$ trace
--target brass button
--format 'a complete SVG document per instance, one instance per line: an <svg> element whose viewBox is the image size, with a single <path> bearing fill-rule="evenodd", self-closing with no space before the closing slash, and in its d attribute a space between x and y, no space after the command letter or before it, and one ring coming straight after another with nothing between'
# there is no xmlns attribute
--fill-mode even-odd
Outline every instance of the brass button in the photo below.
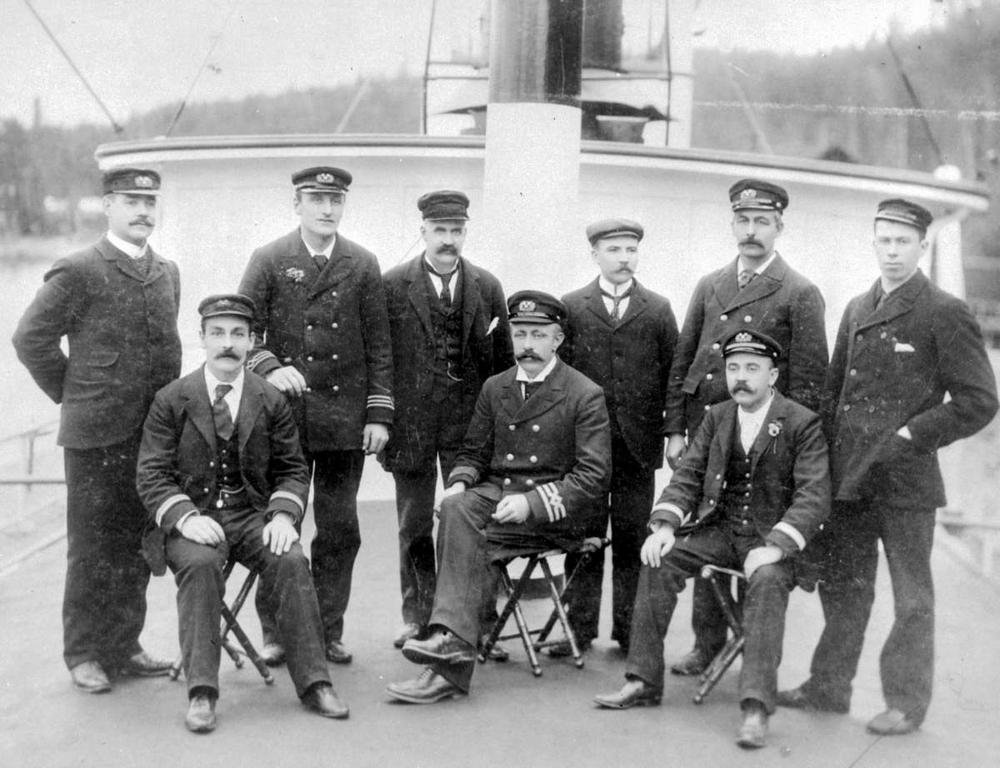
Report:
<svg viewBox="0 0 1000 768"><path fill-rule="evenodd" d="M514 455L512 453L508 453L506 456L506 460L508 461L512 461L514 459Z"/></svg>
<svg viewBox="0 0 1000 768"><path fill-rule="evenodd" d="M706 380L710 381L714 378L712 373L708 373L707 375L706 373Z"/></svg>
<svg viewBox="0 0 1000 768"><path fill-rule="evenodd" d="M515 431L516 427L514 424L510 424L508 428L511 431Z"/></svg>
<svg viewBox="0 0 1000 768"><path fill-rule="evenodd" d="M540 431L540 427L538 424L534 424L531 428L533 432L537 432Z"/></svg>
<svg viewBox="0 0 1000 768"><path fill-rule="evenodd" d="M744 322L746 322L748 323L752 322L752 316L750 315L746 315L744 318Z"/></svg>
<svg viewBox="0 0 1000 768"><path fill-rule="evenodd" d="M308 362L312 362L313 360L313 356L309 355L311 356L307 356L307 358L306 358Z"/></svg>
<svg viewBox="0 0 1000 768"><path fill-rule="evenodd" d="M508 485L512 482L510 478L508 477L503 480L504 485Z"/></svg>
<svg viewBox="0 0 1000 768"><path fill-rule="evenodd" d="M728 316L727 314L724 314L720 315L720 321L722 321L724 322L728 320Z"/></svg>
<svg viewBox="0 0 1000 768"><path fill-rule="evenodd" d="M720 343L716 342L717 343L713 343L712 348L714 350L719 350L721 346Z"/></svg>
<svg viewBox="0 0 1000 768"><path fill-rule="evenodd" d="M533 455L529 457L529 461L532 463L537 463L538 459L537 460L537 456Z"/></svg>
<svg viewBox="0 0 1000 768"><path fill-rule="evenodd" d="M306 326L307 330L313 330L313 326L314 325L310 324Z"/></svg>
<svg viewBox="0 0 1000 768"><path fill-rule="evenodd" d="M339 359L339 355L335 353L335 354L332 355L331 359L335 361Z"/></svg>
<svg viewBox="0 0 1000 768"><path fill-rule="evenodd" d="M334 385L332 388L333 392L339 392L339 385Z"/></svg>
<svg viewBox="0 0 1000 768"><path fill-rule="evenodd" d="M339 323L335 322L333 324L332 322L331 328L336 329L338 328L338 324Z"/></svg>
<svg viewBox="0 0 1000 768"><path fill-rule="evenodd" d="M853 369L850 369L849 374L851 376L855 376L857 375L857 371L855 368L851 368Z"/></svg>
<svg viewBox="0 0 1000 768"><path fill-rule="evenodd" d="M845 404L843 408L843 409L845 412L850 411L851 407L851 405L849 404Z"/></svg>

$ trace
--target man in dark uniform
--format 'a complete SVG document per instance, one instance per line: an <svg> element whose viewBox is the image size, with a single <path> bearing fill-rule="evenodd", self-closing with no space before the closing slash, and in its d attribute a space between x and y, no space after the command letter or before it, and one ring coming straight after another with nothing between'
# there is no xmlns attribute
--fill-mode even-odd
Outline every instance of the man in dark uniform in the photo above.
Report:
<svg viewBox="0 0 1000 768"><path fill-rule="evenodd" d="M671 364L679 330L668 299L640 285L634 278L644 231L640 223L615 217L590 224L586 232L600 274L592 283L563 297L567 310L566 341L560 349L560 358L604 388L612 435L612 475L609 495L601 504L590 535L603 537L611 524L613 617L611 638L628 651L631 614L640 565L639 552L645 537L649 511L654 501L654 471L662 466L664 441L664 408ZM570 621L582 650L597 636L602 587L604 557L584 557L577 569L578 555L567 558L566 573L576 572L567 594ZM550 655L570 655L568 642L549 648Z"/></svg>
<svg viewBox="0 0 1000 768"><path fill-rule="evenodd" d="M473 675L482 607L494 595L491 582L481 577L498 557L510 556L526 548L579 545L587 532L587 517L595 501L606 494L610 475L610 436L607 413L601 388L559 359L555 352L563 339L564 307L557 299L539 291L520 291L509 298L508 307L516 366L487 380L478 399L463 447L449 476L441 507L438 540L439 567L429 639L408 639L402 653L413 662L429 665L417 679L388 685L389 696L405 702L424 704L467 693Z"/></svg>
<svg viewBox="0 0 1000 768"><path fill-rule="evenodd" d="M360 544L356 499L366 455L383 450L393 418L392 363L386 301L376 256L337 232L352 176L340 168L314 166L292 175L295 191L294 206L301 227L253 252L238 292L251 298L257 308L254 330L260 343L247 362L250 370L261 375L291 398L306 459L312 473L316 534L311 546L312 569L324 625L328 660L348 664L352 656L342 644L343 622L350 595L353 566ZM270 663L280 663L284 652L269 608L258 595L257 605L264 631L265 646L262 653Z"/></svg>
<svg viewBox="0 0 1000 768"><path fill-rule="evenodd" d="M426 246L422 254L384 274L393 353L393 388L396 405L393 433L380 460L392 474L396 488L403 626L395 638L394 645L400 649L408 638L424 636L436 589L433 520L438 460L445 479L451 473L481 387L486 378L509 368L513 361L506 306L500 282L491 274L462 257L468 217L469 198L460 191L441 190L422 195L417 204L423 218L420 232Z"/></svg>
<svg viewBox="0 0 1000 768"><path fill-rule="evenodd" d="M830 485L827 446L818 415L784 397L775 388L781 349L777 342L762 333L746 329L723 341L727 385L732 399L711 408L650 516L651 533L642 547L643 566L637 591L626 675L627 681L621 691L596 696L598 706L617 709L660 703L664 679L663 644L674 608L687 579L697 575L706 563L744 571L748 581L742 608L745 636L739 691L743 720L736 743L745 748L764 747L769 715L773 712L788 596L795 583L797 557L830 513Z"/></svg>
<svg viewBox="0 0 1000 768"><path fill-rule="evenodd" d="M257 375L244 371L244 362L252 344L253 303L242 295L209 296L200 303L202 345L206 352L205 365L158 392L145 422L137 473L137 487L148 511L165 537L165 556L176 578L180 641L190 703L185 723L192 732L214 731L221 643L219 636L221 605L225 595L224 566L230 556L262 573L268 601L275 603L277 620L288 647L289 669L297 692L307 706L327 717L346 718L349 710L334 693L327 670L319 608L306 559L295 526L303 516L308 492L309 472L301 453L294 419L286 398Z"/></svg>
<svg viewBox="0 0 1000 768"><path fill-rule="evenodd" d="M933 677L934 594L930 562L936 509L947 503L935 450L981 430L997 411L996 383L977 323L965 303L934 286L917 267L929 244L925 234L933 218L927 210L907 200L893 199L880 202L875 219L874 248L881 276L869 290L851 300L841 320L826 386L828 401L827 418L835 510L829 526L817 542L824 545L827 571L819 589L826 624L812 660L810 677L802 686L779 694L779 705L842 712L848 712L852 686L875 593L879 540L888 562L895 604L895 622L881 652L881 681L887 709L869 722L868 730L879 735L906 734L921 726L930 702Z"/></svg>
<svg viewBox="0 0 1000 768"><path fill-rule="evenodd" d="M741 326L774 337L785 352L779 364L778 390L811 410L818 411L828 358L823 299L815 285L792 269L774 247L783 229L783 214L790 202L786 191L773 183L744 178L728 190L733 214L731 225L740 252L736 260L700 279L691 298L674 357L666 406L667 462L676 470L687 441L692 440L707 409L727 398L721 351L722 342ZM716 601L705 581L695 580L692 621L696 636L694 649L670 669L676 674L700 674L725 642L727 628Z"/></svg>
<svg viewBox="0 0 1000 768"><path fill-rule="evenodd" d="M64 447L67 490L67 570L63 606L64 658L77 688L94 693L111 690L110 678L120 671L141 675L167 674L171 662L152 658L138 645L145 618L149 568L141 554L140 542L146 518L135 490L134 477L143 420L156 391L179 375L182 351L177 331L179 276L177 265L153 252L147 241L155 226L160 177L152 171L123 167L103 175L104 209L109 225L107 234L96 245L60 260L45 274L45 282L23 316L12 339L18 355L42 390L55 402L62 404L58 442ZM64 335L68 341L68 357L59 347Z"/></svg>

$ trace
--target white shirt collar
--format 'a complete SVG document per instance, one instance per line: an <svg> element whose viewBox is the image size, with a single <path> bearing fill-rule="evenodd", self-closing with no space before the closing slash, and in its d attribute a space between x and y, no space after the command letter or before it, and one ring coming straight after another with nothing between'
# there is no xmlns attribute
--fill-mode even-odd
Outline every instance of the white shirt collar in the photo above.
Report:
<svg viewBox="0 0 1000 768"><path fill-rule="evenodd" d="M630 278L627 282L616 285L608 281L603 275L599 275L598 280L599 288L603 291L614 296L616 296L631 289L634 283L634 278Z"/></svg>
<svg viewBox="0 0 1000 768"><path fill-rule="evenodd" d="M747 269L759 275L763 273L770 265L774 260L778 254L776 250L773 250L771 254L765 262L758 267L751 270L744 261L742 256L738 257L737 270L737 276L741 272Z"/></svg>
<svg viewBox="0 0 1000 768"><path fill-rule="evenodd" d="M138 246L119 237L109 230L106 234L106 237L113 246L127 255L132 259L136 259L144 255L148 247L148 243L141 246Z"/></svg>
<svg viewBox="0 0 1000 768"><path fill-rule="evenodd" d="M528 383L539 383L545 380L557 364L558 359L558 355L554 355L549 362L534 378L530 377L525 370L521 366L519 362L517 366L516 381Z"/></svg>
<svg viewBox="0 0 1000 768"><path fill-rule="evenodd" d="M300 231L300 237L307 251L311 255L321 255L325 256L327 260L330 260L332 256L332 252L336 243L336 234L328 246L321 251L314 251L312 247L308 244L302 236Z"/></svg>
<svg viewBox="0 0 1000 768"><path fill-rule="evenodd" d="M233 388L225 395L224 400L227 404L234 422L238 413L239 406L245 381L245 370L241 368L235 380L231 382L225 382L219 379L212 374L206 364L203 369L210 404L215 401L215 387L220 384L228 384Z"/></svg>
<svg viewBox="0 0 1000 768"><path fill-rule="evenodd" d="M775 395L772 388L768 398L755 412L749 412L738 406L737 411L741 442L745 451L749 451L757 437L767 416Z"/></svg>

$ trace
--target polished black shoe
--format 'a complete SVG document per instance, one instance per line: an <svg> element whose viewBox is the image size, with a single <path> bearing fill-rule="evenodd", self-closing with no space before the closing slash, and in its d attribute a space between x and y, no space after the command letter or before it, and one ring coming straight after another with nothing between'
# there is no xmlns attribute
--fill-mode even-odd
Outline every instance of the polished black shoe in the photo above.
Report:
<svg viewBox="0 0 1000 768"><path fill-rule="evenodd" d="M209 733L216 728L215 704L216 698L207 694L196 694L190 698L188 710L185 719L185 724L188 730L194 733Z"/></svg>
<svg viewBox="0 0 1000 768"><path fill-rule="evenodd" d="M706 658L706 654L696 647L674 664L669 667L672 674L684 676L693 676L702 674L711 662L711 658Z"/></svg>
<svg viewBox="0 0 1000 768"><path fill-rule="evenodd" d="M903 735L911 733L919 728L920 723L901 711L893 708L889 708L873 718L867 725L867 732L882 736L893 735Z"/></svg>
<svg viewBox="0 0 1000 768"><path fill-rule="evenodd" d="M349 717L349 707L340 699L331 685L327 683L316 683L310 687L301 699L304 705L324 717L336 719L345 719Z"/></svg>
<svg viewBox="0 0 1000 768"><path fill-rule="evenodd" d="M564 640L549 646L545 649L545 653L552 658L564 658L572 656L572 648L568 640ZM585 653L591 647L591 640L583 641L576 643L581 654Z"/></svg>
<svg viewBox="0 0 1000 768"><path fill-rule="evenodd" d="M129 658L120 668L120 674L125 676L150 677L167 675L171 669L173 662L170 660L155 658L143 650Z"/></svg>
<svg viewBox="0 0 1000 768"><path fill-rule="evenodd" d="M266 642L263 646L260 655L266 665L270 667L277 667L282 665L286 659L286 653L284 648L279 642Z"/></svg>
<svg viewBox="0 0 1000 768"><path fill-rule="evenodd" d="M424 640L409 639L403 646L402 653L409 661L420 664L448 663L455 664L475 661L476 655L475 649L468 643L446 630L438 630L428 638Z"/></svg>
<svg viewBox="0 0 1000 768"><path fill-rule="evenodd" d="M417 678L397 683L392 683L387 686L387 693L394 699L408 703L419 704L429 704L451 697L464 695L466 693L428 666Z"/></svg>
<svg viewBox="0 0 1000 768"><path fill-rule="evenodd" d="M109 692L112 687L109 678L99 663L95 661L86 661L73 667L70 672L74 686L82 691L95 694Z"/></svg>
<svg viewBox="0 0 1000 768"><path fill-rule="evenodd" d="M394 648L401 649L408 639L419 639L425 635L426 628L414 622L406 622L399 630L393 641Z"/></svg>
<svg viewBox="0 0 1000 768"><path fill-rule="evenodd" d="M817 693L803 685L793 689L778 691L775 701L778 706L795 709L843 714L849 713L849 702L834 699Z"/></svg>
<svg viewBox="0 0 1000 768"><path fill-rule="evenodd" d="M748 700L742 704L743 717L736 741L739 746L745 749L757 749L765 746L768 723L768 715L764 706L760 701Z"/></svg>
<svg viewBox="0 0 1000 768"><path fill-rule="evenodd" d="M657 706L661 704L662 691L639 679L629 679L619 691L612 693L595 695L594 701L599 707L613 709L626 709L638 706Z"/></svg>
<svg viewBox="0 0 1000 768"><path fill-rule="evenodd" d="M327 660L333 663L340 664L349 664L352 660L352 655L339 640L332 640L327 643L325 652Z"/></svg>
<svg viewBox="0 0 1000 768"><path fill-rule="evenodd" d="M510 656L508 650L497 640L492 646L486 660L503 663L508 661ZM484 647L489 636L489 632L481 636L479 641L478 648L479 652Z"/></svg>

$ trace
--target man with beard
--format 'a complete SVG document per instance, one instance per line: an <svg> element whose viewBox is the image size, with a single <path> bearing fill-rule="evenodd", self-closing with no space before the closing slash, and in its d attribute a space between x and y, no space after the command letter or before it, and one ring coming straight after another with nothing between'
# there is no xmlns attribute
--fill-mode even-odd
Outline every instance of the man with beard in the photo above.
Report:
<svg viewBox="0 0 1000 768"><path fill-rule="evenodd" d="M601 388L562 361L555 354L564 337L565 308L559 300L539 291L520 291L507 300L516 366L487 380L479 396L463 446L448 478L439 518L437 587L429 623L431 634L427 639L410 638L402 647L406 659L428 666L418 678L388 685L388 694L396 700L425 705L468 692L475 664L483 606L495 596L492 582L483 578L494 562L537 547L577 547L586 534L586 517L594 502L607 492L610 469L610 438L607 413Z"/></svg>
<svg viewBox="0 0 1000 768"><path fill-rule="evenodd" d="M206 354L205 365L157 392L144 427L136 484L154 524L162 531L166 560L175 574L182 660L189 698L186 727L194 733L208 733L216 727L215 706L219 694L220 618L225 591L224 566L230 557L261 573L266 602L275 604L279 628L288 645L289 672L302 703L325 717L346 718L349 713L332 688L324 654L323 630L315 591L296 528L304 513L310 473L303 459L291 410L285 397L259 377L244 370L244 362L254 340L250 328L255 308L247 296L215 295L200 302L201 342Z"/></svg>
<svg viewBox="0 0 1000 768"><path fill-rule="evenodd" d="M668 300L638 283L634 277L644 231L640 223L615 217L592 223L586 232L599 273L594 282L563 297L567 310L566 340L560 349L559 357L604 388L612 434L612 475L609 496L597 504L590 535L603 537L611 525L613 614L611 637L627 653L632 609L640 565L639 555L654 494L654 474L663 462L664 432L663 412L673 354L678 334L676 321ZM575 575L566 594L570 618L581 651L597 636L604 566L604 556L581 557L574 555L567 558L566 571ZM568 641L547 649L551 656L570 655Z"/></svg>
<svg viewBox="0 0 1000 768"><path fill-rule="evenodd" d="M58 442L64 447L67 491L67 568L63 607L64 658L76 688L93 694L111 690L111 679L119 673L147 676L167 674L171 661L152 658L138 645L146 614L146 591L151 571L142 556L140 543L146 518L135 488L135 469L143 421L156 391L179 375L182 351L177 331L179 273L176 264L154 253L147 240L155 227L160 176L151 170L120 168L104 174L103 203L109 232L96 245L60 260L45 274L44 284L22 317L12 340L19 358L45 393L61 406ZM68 356L59 347L63 336L68 340Z"/></svg>
<svg viewBox="0 0 1000 768"><path fill-rule="evenodd" d="M648 523L652 531L641 548L642 567L636 596L625 684L619 691L595 697L600 708L619 709L660 704L664 682L663 642L679 595L687 579L696 576L706 563L743 571L748 583L741 610L745 634L739 692L743 721L736 741L743 749L764 747L769 715L773 712L788 596L795 583L796 558L830 513L830 486L827 447L818 415L782 396L775 388L782 350L775 340L757 331L742 329L723 341L726 383L732 398L710 408L669 484L654 507Z"/></svg>
<svg viewBox="0 0 1000 768"><path fill-rule="evenodd" d="M790 399L818 412L828 358L823 299L815 285L790 267L774 247L784 227L783 216L790 200L786 191L774 183L744 178L730 188L729 197L733 213L731 227L738 246L738 259L700 279L689 304L673 360L666 406L667 460L672 469L678 468L686 443L692 441L702 418L712 405L727 399L721 344L740 327L764 333L775 339L785 352L778 364L777 388ZM695 648L670 668L674 674L693 675L701 673L725 643L727 626L711 590L703 580L695 581L692 622L695 633Z"/></svg>
<svg viewBox="0 0 1000 768"><path fill-rule="evenodd" d="M423 219L420 231L426 247L423 253L384 274L393 353L393 387L396 409L393 433L380 460L392 474L396 488L403 625L393 642L400 649L409 638L424 636L431 611L435 589L435 552L432 532L438 461L444 478L449 477L484 380L510 367L513 361L506 306L501 285L494 276L461 256L467 232L469 199L460 191L443 190L426 193L416 202Z"/></svg>
<svg viewBox="0 0 1000 768"><path fill-rule="evenodd" d="M311 546L311 563L325 631L327 659L335 663L348 664L352 657L342 642L344 615L349 601L354 561L361 544L356 500L366 454L376 454L384 448L393 418L392 363L387 312L380 270L375 255L338 233L352 174L336 167L312 167L291 175L295 193L293 205L301 225L290 233L253 252L238 292L249 297L257 308L254 331L259 344L248 360L248 367L290 397L306 459L312 473L316 533ZM270 664L280 663L285 653L269 606L263 604L260 590L256 601L266 642L261 653Z"/></svg>
<svg viewBox="0 0 1000 768"><path fill-rule="evenodd" d="M779 693L778 705L846 713L875 593L879 542L886 553L894 600L894 623L880 656L882 690L888 708L868 722L868 731L880 735L902 735L916 730L924 720L931 698L934 667L934 592L930 560L935 526L935 509L946 503L936 450L985 427L997 410L996 384L978 324L964 302L934 286L917 266L930 244L925 234L933 219L926 209L904 199L888 199L879 204L875 218L873 245L881 275L869 290L849 301L839 329L827 382L827 431L831 439L831 469L835 507L831 522L818 540L829 565L819 588L826 624L812 659L810 679L797 688Z"/></svg>

